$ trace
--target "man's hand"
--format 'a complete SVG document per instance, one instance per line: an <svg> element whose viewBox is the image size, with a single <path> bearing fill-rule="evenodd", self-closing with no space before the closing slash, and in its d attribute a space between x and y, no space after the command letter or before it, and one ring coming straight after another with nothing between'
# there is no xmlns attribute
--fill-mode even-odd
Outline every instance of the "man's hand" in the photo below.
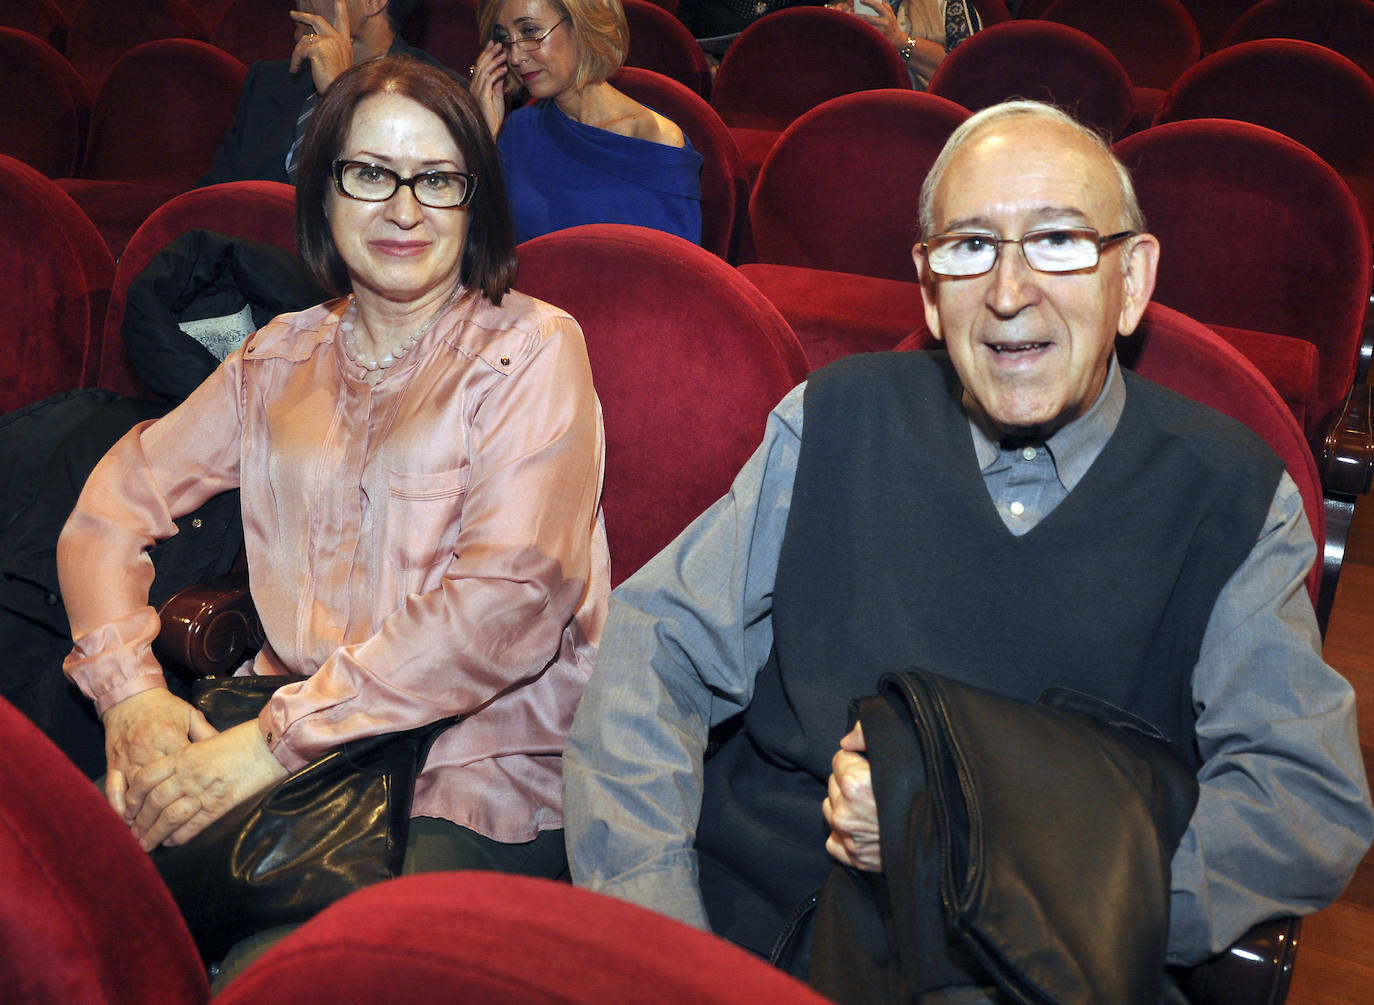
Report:
<svg viewBox="0 0 1374 1005"><path fill-rule="evenodd" d="M822 806L824 817L832 831L826 842L826 850L842 864L867 872L881 872L882 865L877 808L873 792L870 766L863 754L866 750L861 723L856 723L853 729L841 739L840 749L832 759L832 772L828 784L828 795Z"/></svg>
<svg viewBox="0 0 1374 1005"><path fill-rule="evenodd" d="M134 695L119 702L106 711L103 718L107 764L105 787L107 801L126 822L132 823L136 811L129 808L126 797L129 780L144 767L168 755L175 754L193 742L215 736L217 732L197 709L163 688L155 688Z"/></svg>
<svg viewBox="0 0 1374 1005"><path fill-rule="evenodd" d="M268 748L255 720L231 728L208 739L185 746L178 753L158 759L138 772L129 785L127 800L132 815L132 832L146 851L164 843L171 845L184 843L235 806L288 774Z"/></svg>
<svg viewBox="0 0 1374 1005"><path fill-rule="evenodd" d="M306 11L290 10L290 16L306 31L300 32L290 58L289 72L296 73L305 62L309 63L316 92L322 94L336 78L354 63L354 53L350 22L345 0L334 0L334 12L331 20Z"/></svg>

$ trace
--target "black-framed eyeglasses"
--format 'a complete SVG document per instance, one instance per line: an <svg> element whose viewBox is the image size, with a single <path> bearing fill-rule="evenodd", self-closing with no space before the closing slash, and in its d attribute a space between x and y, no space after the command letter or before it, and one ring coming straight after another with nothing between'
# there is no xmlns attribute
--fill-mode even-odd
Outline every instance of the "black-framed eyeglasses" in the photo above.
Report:
<svg viewBox="0 0 1374 1005"><path fill-rule="evenodd" d="M422 172L405 179L389 168L363 161L339 159L333 162L333 177L338 191L343 195L356 200L370 202L386 202L403 186L409 187L417 201L422 205L431 208L458 208L469 203L476 188L477 176L471 173L438 170Z"/></svg>
<svg viewBox="0 0 1374 1005"><path fill-rule="evenodd" d="M496 42L504 47L508 56L512 48L518 48L522 51L531 52L539 48L558 26L570 19L565 15L551 27L540 35L531 35L513 39L494 38Z"/></svg>
<svg viewBox="0 0 1374 1005"><path fill-rule="evenodd" d="M937 235L922 243L921 248L932 271L939 276L961 278L982 275L992 270L998 261L1003 244L1017 244L1028 266L1037 271L1049 273L1065 273L1095 268L1099 263L1102 251L1114 244L1137 235L1132 229L1102 237L1093 227L1033 229L1017 239L976 232L954 232Z"/></svg>

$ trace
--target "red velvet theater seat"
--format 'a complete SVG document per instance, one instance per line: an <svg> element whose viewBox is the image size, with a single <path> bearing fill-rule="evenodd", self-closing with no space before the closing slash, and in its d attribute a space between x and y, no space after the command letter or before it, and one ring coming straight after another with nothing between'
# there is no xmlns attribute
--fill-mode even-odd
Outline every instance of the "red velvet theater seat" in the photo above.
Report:
<svg viewBox="0 0 1374 1005"><path fill-rule="evenodd" d="M911 85L904 61L878 31L847 12L804 5L775 11L749 25L726 51L712 85L711 102L733 133L752 177L756 176L769 149L787 125L810 109L831 98L856 91L886 88L910 89Z"/></svg>
<svg viewBox="0 0 1374 1005"><path fill-rule="evenodd" d="M290 57L295 45L293 22L288 16L290 7L277 0L232 0L222 12L210 33L209 41L247 66L256 61L286 59Z"/></svg>
<svg viewBox="0 0 1374 1005"><path fill-rule="evenodd" d="M470 1005L824 1005L825 999L779 970L725 941L642 908L566 884L520 876L471 871L405 877L365 889L335 904L264 956L215 999L224 1005L261 1005L265 1002L368 1002L374 1005L406 1005L427 1001L460 1001Z"/></svg>
<svg viewBox="0 0 1374 1005"><path fill-rule="evenodd" d="M96 95L87 150L79 178L62 180L61 185L97 224L116 258L133 232L154 208L190 186L209 168L221 135L231 124L247 70L242 63L208 43L178 38L147 42L121 57Z"/></svg>
<svg viewBox="0 0 1374 1005"><path fill-rule="evenodd" d="M622 0L630 35L625 65L653 70L680 82L704 98L709 97L711 86L710 65L702 49L685 25L667 10L648 0Z"/></svg>
<svg viewBox="0 0 1374 1005"><path fill-rule="evenodd" d="M767 157L751 198L750 213L756 263L741 264L740 271L780 310L800 339L813 368L852 352L889 349L923 322L922 299L910 251L918 239L917 200L923 180L950 135L970 114L960 105L928 93L892 89L859 92L826 101L791 124Z"/></svg>
<svg viewBox="0 0 1374 1005"><path fill-rule="evenodd" d="M129 285L164 247L192 229L214 230L235 237L271 244L295 253L295 188L283 183L259 180L231 182L192 190L175 197L155 209L128 242L119 261L109 299L108 311L104 320L98 386L127 395L147 393L132 370L120 333Z"/></svg>
<svg viewBox="0 0 1374 1005"><path fill-rule="evenodd" d="M957 102L973 112L1016 96L1047 101L1067 109L1081 121L1116 139L1124 134L1136 113L1131 81L1124 68L1104 45L1077 29L1047 21L1019 19L988 27L966 40L946 56L930 80L929 92Z"/></svg>
<svg viewBox="0 0 1374 1005"><path fill-rule="evenodd" d="M0 284L0 317L4 317L6 348L0 368L0 415L70 388L91 385L98 365L98 333L114 269L112 258L92 224L58 186L29 165L0 154L0 187L4 192L5 209L0 214L0 257L7 263Z"/></svg>
<svg viewBox="0 0 1374 1005"><path fill-rule="evenodd" d="M0 787L0 963L0 996L9 1002L48 1005L103 1003L110 1005L199 1005L209 1000L208 982L188 930L153 865L91 782L42 733L7 702L0 700L0 746L5 750L5 782Z"/></svg>
<svg viewBox="0 0 1374 1005"><path fill-rule="evenodd" d="M54 0L0 0L0 26L21 30L43 40L59 53L65 50L68 27L67 16Z"/></svg>
<svg viewBox="0 0 1374 1005"><path fill-rule="evenodd" d="M1256 5L1259 0L1183 0L1199 30L1204 55L1216 51L1222 47L1224 38L1230 29L1248 10Z"/></svg>
<svg viewBox="0 0 1374 1005"><path fill-rule="evenodd" d="M209 37L207 29L191 0L80 0L70 11L66 55L94 95L115 63L125 54L141 44L155 39L186 38L204 41Z"/></svg>
<svg viewBox="0 0 1374 1005"><path fill-rule="evenodd" d="M1346 56L1374 78L1374 4L1367 0L1262 0L1239 17L1226 34L1222 43L1223 48L1243 42L1264 38L1294 38L1316 43Z"/></svg>
<svg viewBox="0 0 1374 1005"><path fill-rule="evenodd" d="M718 257L676 236L644 228L602 223L558 231L521 244L518 290L566 309L583 327L607 436L605 511L614 586L669 543L687 524L727 491L736 473L761 440L767 413L807 374L806 358L786 322L755 288Z"/></svg>
<svg viewBox="0 0 1374 1005"><path fill-rule="evenodd" d="M7 71L7 96L0 106L0 152L28 163L49 177L66 177L76 173L90 116L91 101L81 79L67 61L47 43L28 33L13 28L0 28L0 63Z"/></svg>
<svg viewBox="0 0 1374 1005"><path fill-rule="evenodd" d="M1154 298L1214 328L1260 367L1290 405L1314 446L1319 445L1353 384L1370 282L1369 238L1353 195L1332 168L1306 147L1271 130L1243 121L1195 119L1154 126L1118 143L1115 150L1132 173L1145 219L1163 246ZM1317 353L1316 374L1311 373L1312 347Z"/></svg>
<svg viewBox="0 0 1374 1005"><path fill-rule="evenodd" d="M1250 122L1278 131L1307 146L1336 170L1359 200L1367 225L1374 230L1374 81L1354 62L1318 44L1292 39L1262 39L1233 45L1205 58L1174 83L1156 117L1157 124L1197 118L1225 118Z"/></svg>
<svg viewBox="0 0 1374 1005"><path fill-rule="evenodd" d="M466 69L474 63L482 48L483 42L478 36L478 0L420 0L408 21L403 35L409 43L422 49L455 72L466 77Z"/></svg>
<svg viewBox="0 0 1374 1005"><path fill-rule="evenodd" d="M1088 34L1106 46L1121 63L1132 81L1138 127L1148 125L1163 99L1166 90L1178 77L1201 58L1201 40L1191 15L1179 0L1056 0L1043 14L1043 19L1069 25Z"/></svg>
<svg viewBox="0 0 1374 1005"><path fill-rule="evenodd" d="M696 93L678 81L651 70L627 65L612 80L613 85L634 99L672 120L682 129L694 148L704 158L701 173L702 203L702 246L727 261L735 262L747 228L749 181L741 155L729 130L712 107Z"/></svg>

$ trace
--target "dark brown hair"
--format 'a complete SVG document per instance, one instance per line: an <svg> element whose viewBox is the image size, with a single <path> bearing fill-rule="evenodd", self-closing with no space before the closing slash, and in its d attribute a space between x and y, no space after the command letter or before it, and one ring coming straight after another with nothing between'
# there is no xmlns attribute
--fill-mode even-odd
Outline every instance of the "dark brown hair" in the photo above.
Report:
<svg viewBox="0 0 1374 1005"><path fill-rule="evenodd" d="M326 209L328 196L333 189L332 164L338 158L358 104L367 97L385 91L408 97L443 120L463 157L467 171L477 176L475 191L465 210L470 218L460 266L460 281L467 289L479 289L497 305L515 282L517 263L513 228L496 146L476 104L462 81L445 69L408 56L387 56L355 65L340 75L323 95L307 126L299 165L296 203L298 244L301 255L321 282L340 294L352 289L350 277L334 242Z"/></svg>

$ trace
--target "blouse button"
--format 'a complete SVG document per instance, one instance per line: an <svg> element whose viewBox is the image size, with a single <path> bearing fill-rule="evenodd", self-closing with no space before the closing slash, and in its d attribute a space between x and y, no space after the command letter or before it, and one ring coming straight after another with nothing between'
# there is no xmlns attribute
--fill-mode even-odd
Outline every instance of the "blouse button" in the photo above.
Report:
<svg viewBox="0 0 1374 1005"><path fill-rule="evenodd" d="M1016 517L1019 517L1023 515L1025 508L1023 504L1019 501L1015 501L1010 504L1009 509L1012 515Z"/></svg>
<svg viewBox="0 0 1374 1005"><path fill-rule="evenodd" d="M499 360L502 366L509 366L511 362L510 356L506 355L502 355Z"/></svg>

